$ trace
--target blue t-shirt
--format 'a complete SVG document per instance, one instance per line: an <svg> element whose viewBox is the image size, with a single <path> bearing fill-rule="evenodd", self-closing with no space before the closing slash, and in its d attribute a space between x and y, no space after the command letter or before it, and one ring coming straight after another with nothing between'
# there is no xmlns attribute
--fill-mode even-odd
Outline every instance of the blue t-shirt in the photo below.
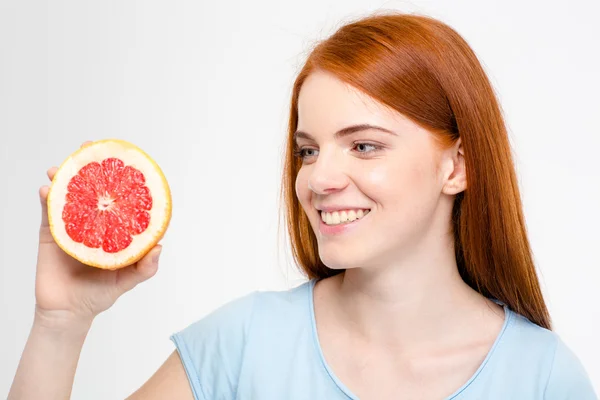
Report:
<svg viewBox="0 0 600 400"><path fill-rule="evenodd" d="M196 400L300 400L317 399L338 400L359 399L335 375L325 360L317 336L313 303L313 288L316 280L311 280L287 291L257 291L230 302L171 337L178 350ZM590 381L579 360L554 332L540 327L505 306L505 321L503 327L487 356L474 375L446 399L469 400L545 399L550 400L598 400Z"/></svg>

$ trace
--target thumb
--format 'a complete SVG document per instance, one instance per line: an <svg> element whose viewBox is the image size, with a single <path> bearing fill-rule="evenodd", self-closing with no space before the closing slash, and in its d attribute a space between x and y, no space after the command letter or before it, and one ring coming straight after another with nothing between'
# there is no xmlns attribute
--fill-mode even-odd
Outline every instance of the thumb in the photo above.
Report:
<svg viewBox="0 0 600 400"><path fill-rule="evenodd" d="M39 232L39 244L49 244L54 243L54 239L50 231L48 215L47 198L49 190L49 186L44 186L39 189L39 198L41 206L41 222Z"/></svg>
<svg viewBox="0 0 600 400"><path fill-rule="evenodd" d="M117 284L123 293L124 292L129 291L139 284L154 276L157 273L159 257L162 251L162 245L157 245L152 250L136 263L118 271L119 275L117 279Z"/></svg>
<svg viewBox="0 0 600 400"><path fill-rule="evenodd" d="M48 227L49 223L48 218L47 199L49 190L49 186L42 186L41 188L40 186L38 193L41 206L41 226L44 227Z"/></svg>

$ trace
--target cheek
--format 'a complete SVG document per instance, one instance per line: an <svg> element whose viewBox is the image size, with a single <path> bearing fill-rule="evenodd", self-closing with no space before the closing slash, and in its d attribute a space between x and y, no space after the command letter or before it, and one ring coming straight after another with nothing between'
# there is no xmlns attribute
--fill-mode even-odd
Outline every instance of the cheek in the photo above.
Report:
<svg viewBox="0 0 600 400"><path fill-rule="evenodd" d="M306 209L310 201L310 196L308 187L307 180L304 173L302 168L300 170L295 181L295 192L298 199L302 207Z"/></svg>
<svg viewBox="0 0 600 400"><path fill-rule="evenodd" d="M395 212L406 213L412 212L432 196L432 190L435 185L434 178L434 172L428 164L411 159L401 163L380 164L375 166L369 170L365 170L363 174L364 191L381 207Z"/></svg>

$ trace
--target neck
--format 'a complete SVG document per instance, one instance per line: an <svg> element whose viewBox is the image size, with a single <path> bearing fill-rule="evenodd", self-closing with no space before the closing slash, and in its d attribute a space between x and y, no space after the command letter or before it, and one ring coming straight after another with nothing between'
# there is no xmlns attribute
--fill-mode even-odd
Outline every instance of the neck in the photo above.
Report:
<svg viewBox="0 0 600 400"><path fill-rule="evenodd" d="M444 242L444 249L440 248L413 252L411 257L406 257L400 262L383 266L372 266L347 269L332 281L333 289L336 294L334 302L339 318L339 323L358 334L360 339L367 342L395 348L401 351L419 352L435 343L442 345L446 343L461 341L472 324L480 324L490 318L495 311L497 320L499 309L493 309L492 302L470 288L459 275L452 246Z"/></svg>

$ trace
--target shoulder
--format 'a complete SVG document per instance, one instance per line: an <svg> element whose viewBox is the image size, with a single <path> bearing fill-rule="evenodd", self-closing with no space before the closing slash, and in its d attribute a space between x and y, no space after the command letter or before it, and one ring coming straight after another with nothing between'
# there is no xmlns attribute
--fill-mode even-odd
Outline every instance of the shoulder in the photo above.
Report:
<svg viewBox="0 0 600 400"><path fill-rule="evenodd" d="M514 361L519 360L519 369L520 373L534 374L531 379L538 382L544 393L544 399L551 400L565 400L569 399L586 400L597 400L589 378L582 364L576 355L565 343L557 333L541 327L531 322L527 318L515 313L511 313L511 321L503 339L505 343L505 354Z"/></svg>
<svg viewBox="0 0 600 400"><path fill-rule="evenodd" d="M588 375L579 359L569 347L555 334L555 341L552 364L545 392L545 399L551 400L566 399L589 400L598 400Z"/></svg>
<svg viewBox="0 0 600 400"><path fill-rule="evenodd" d="M224 336L228 339L240 338L246 335L256 319L265 316L275 318L287 315L294 311L299 312L304 311L307 305L307 295L310 282L306 282L291 289L279 291L255 291L227 302L202 318L194 322L183 330L173 335L185 339L200 339L208 336L212 341Z"/></svg>
<svg viewBox="0 0 600 400"><path fill-rule="evenodd" d="M230 301L171 336L180 356L195 395L197 399L234 398L238 377L250 337L269 335L275 335L290 327L287 322L294 319L289 317L306 309L306 301L310 281L291 289L282 291L255 291Z"/></svg>
<svg viewBox="0 0 600 400"><path fill-rule="evenodd" d="M216 392L228 390L231 386L231 379L236 373L236 359L241 358L244 346L244 338L249 327L258 292L253 292L225 304L171 336L180 357L193 392L196 399L205 400L216 398Z"/></svg>

